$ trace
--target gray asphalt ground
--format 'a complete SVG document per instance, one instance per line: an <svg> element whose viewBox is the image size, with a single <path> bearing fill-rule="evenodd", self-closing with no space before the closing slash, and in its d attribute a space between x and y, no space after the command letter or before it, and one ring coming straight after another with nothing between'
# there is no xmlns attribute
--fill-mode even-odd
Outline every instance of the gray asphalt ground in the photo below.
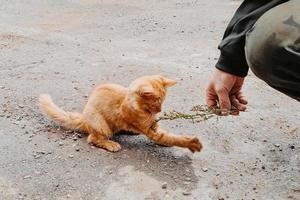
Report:
<svg viewBox="0 0 300 200"><path fill-rule="evenodd" d="M161 74L179 80L179 84L170 89L163 110L167 112L175 109L181 112L189 112L193 106L205 104L205 89L219 53L217 47L227 24L241 1L223 0L202 1L198 0L64 0L0 0L0 167L0 200L37 199L129 200L188 199L203 200L242 199L247 200L258 199L267 200L300 199L300 108L299 103L270 88L250 73L246 80L244 91L249 101L248 110L239 116L215 117L198 123L183 119L162 121L162 126L173 133L196 135L203 141L204 149L201 153L193 154L185 149L159 147L142 136L120 135L114 139L122 144L123 150L117 153L110 153L88 145L80 133L65 130L44 118L40 113L37 106L37 98L40 93L50 93L57 104L67 110L80 111L91 89L98 84L110 82L126 85L139 76L153 74Z"/></svg>

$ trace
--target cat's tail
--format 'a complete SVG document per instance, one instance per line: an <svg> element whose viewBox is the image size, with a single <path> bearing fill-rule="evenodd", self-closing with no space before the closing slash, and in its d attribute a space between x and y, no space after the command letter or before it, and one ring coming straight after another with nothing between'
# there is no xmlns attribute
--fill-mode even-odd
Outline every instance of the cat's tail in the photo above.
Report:
<svg viewBox="0 0 300 200"><path fill-rule="evenodd" d="M82 114L74 112L67 112L63 110L53 103L52 99L51 99L50 95L46 94L41 94L39 98L39 105L42 112L42 113L50 119L66 128L80 130L86 132L87 125L86 124L84 119L83 118Z"/></svg>

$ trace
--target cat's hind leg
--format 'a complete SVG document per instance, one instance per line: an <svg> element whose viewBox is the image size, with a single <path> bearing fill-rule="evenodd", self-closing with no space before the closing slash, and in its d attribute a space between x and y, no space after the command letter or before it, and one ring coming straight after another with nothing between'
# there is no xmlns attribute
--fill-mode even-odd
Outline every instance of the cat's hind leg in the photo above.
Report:
<svg viewBox="0 0 300 200"><path fill-rule="evenodd" d="M94 115L89 114L91 115L85 116L86 120L89 125L90 129L87 131L89 135L88 134L87 142L93 144L98 147L107 150L111 152L116 152L122 149L120 144L109 139L113 134L112 130L110 128L107 123L103 118L102 116L98 114L92 114Z"/></svg>
<svg viewBox="0 0 300 200"><path fill-rule="evenodd" d="M100 148L102 148L111 152L116 152L120 150L121 150L121 145L118 143L111 140L110 140L104 136L100 134L96 133L97 134L92 133L91 135L90 133L87 139L88 143L91 143Z"/></svg>

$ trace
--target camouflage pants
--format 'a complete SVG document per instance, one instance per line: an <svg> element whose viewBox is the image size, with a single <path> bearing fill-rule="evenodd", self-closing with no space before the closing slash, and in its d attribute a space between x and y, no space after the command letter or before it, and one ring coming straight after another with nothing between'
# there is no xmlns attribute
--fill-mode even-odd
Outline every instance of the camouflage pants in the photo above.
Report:
<svg viewBox="0 0 300 200"><path fill-rule="evenodd" d="M270 10L261 17L247 35L245 50L248 64L256 76L263 80L272 87L300 101L300 0L293 0L280 5Z"/></svg>

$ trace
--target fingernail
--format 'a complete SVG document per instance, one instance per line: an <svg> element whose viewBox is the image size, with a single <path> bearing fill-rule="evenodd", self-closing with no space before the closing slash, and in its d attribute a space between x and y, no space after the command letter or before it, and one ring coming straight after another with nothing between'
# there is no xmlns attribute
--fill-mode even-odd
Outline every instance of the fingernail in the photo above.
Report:
<svg viewBox="0 0 300 200"><path fill-rule="evenodd" d="M226 109L221 109L221 114L225 116L229 114L229 111Z"/></svg>
<svg viewBox="0 0 300 200"><path fill-rule="evenodd" d="M235 115L235 116L239 115L239 111L237 110L235 110L231 112L231 115Z"/></svg>

